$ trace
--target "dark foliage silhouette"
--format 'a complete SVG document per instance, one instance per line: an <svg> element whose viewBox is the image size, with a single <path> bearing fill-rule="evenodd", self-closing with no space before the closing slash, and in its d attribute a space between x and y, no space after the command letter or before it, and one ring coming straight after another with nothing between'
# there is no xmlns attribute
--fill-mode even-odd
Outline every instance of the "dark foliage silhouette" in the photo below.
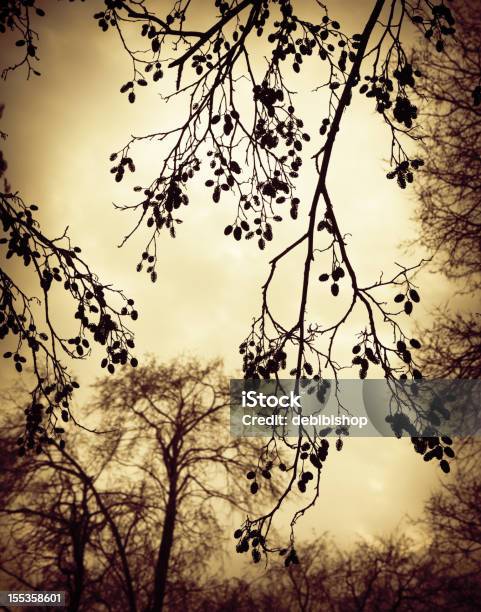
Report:
<svg viewBox="0 0 481 612"><path fill-rule="evenodd" d="M39 286L41 298L30 295L22 289L13 263L10 270L5 267L0 268L0 338L8 350L2 354L20 374L28 365L35 374L35 385L31 391L31 403L25 408L26 422L25 433L18 438L18 451L21 456L31 449L41 452L43 446L56 438L65 445L63 424L71 418L70 405L73 392L79 385L63 361L64 356L80 360L90 355L92 339L106 348L106 354L101 365L113 374L116 364L130 363L135 366L138 360L130 354L134 344L133 334L126 324L126 320L137 319L134 301L109 285L102 283L83 258L79 247L72 245L66 231L60 237L50 238L43 230L35 216L39 206L26 204L17 192L12 192L6 177L7 163L0 152L0 177L3 181L3 188L0 194L1 248L5 261L11 260L31 270ZM76 306L75 319L71 337L62 337L56 324L50 297L57 285L63 288Z"/></svg>

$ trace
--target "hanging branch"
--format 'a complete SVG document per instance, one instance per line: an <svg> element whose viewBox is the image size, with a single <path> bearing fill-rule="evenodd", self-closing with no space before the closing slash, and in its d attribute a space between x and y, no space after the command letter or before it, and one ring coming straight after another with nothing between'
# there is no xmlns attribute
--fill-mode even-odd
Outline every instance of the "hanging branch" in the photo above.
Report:
<svg viewBox="0 0 481 612"><path fill-rule="evenodd" d="M318 178L307 216L307 227L273 258L261 294L261 311L240 347L246 379L280 379L284 371L295 377L298 386L310 385L322 398L328 377L334 380L336 396L339 371L344 367L358 366L361 380L371 371L382 373L393 390L400 381L422 379L415 352L421 348L420 340L409 337L403 325L421 299L414 277L424 262L410 267L397 264L398 270L386 281L382 273L376 282L360 283L356 263L350 258L347 235L342 230L327 184L332 152L345 112L356 94L372 100L391 138L389 179L395 179L401 190L411 183L424 161L409 155L406 142L420 139L413 91L421 74L409 60L403 44L403 31L409 23L423 31L439 53L443 53L446 39L454 34L454 20L448 6L425 0L376 0L361 32L348 36L322 3L313 1L310 7L312 22L302 18L296 13L307 6L290 0L216 0L217 17L203 32L188 26L199 3L177 0L164 18L145 1L105 1L105 8L94 15L102 31L115 31L132 64L132 75L119 89L134 104L142 88L162 80L165 70L175 70L175 90L163 98L187 102L186 114L177 127L131 138L123 147L111 154L112 173L118 183L124 179L127 171L135 172L135 149L144 142L159 142L167 149L156 175L148 185L133 188L142 198L135 203L118 204L119 209L137 214L133 228L121 244L145 226L148 238L136 270L146 272L154 283L157 278L157 242L162 231L175 237L189 202L188 187L206 157L208 177L205 183L216 205L228 195L236 199L235 214L223 232L237 241L254 239L261 251L274 237L275 227L287 214L295 220L303 209L295 187L305 161L305 147L313 138L295 107L295 94L289 87L288 72L300 73L305 63L317 61L325 77L311 95L328 88L328 101L324 118L316 117L321 142L313 158ZM254 561L262 559L259 551L279 550L268 546L267 539L273 518L295 484L302 494L315 484L310 500L293 516L290 546L285 549L286 565L296 561L293 530L295 523L318 499L321 468L328 455L329 443L323 436L310 437L302 428L295 443L272 437L263 448L257 467L247 474L253 495L261 488L261 477L269 480L275 464L289 476L284 490L269 514L247 520L237 532L239 553L253 548ZM306 248L296 319L288 326L279 321L269 295L269 287L288 257L300 248ZM321 283L329 283L332 298L349 292L350 300L333 325L309 320L309 301L314 273ZM352 364L341 365L337 356L338 332L356 311L362 312L365 322L354 339ZM266 40L266 68L260 73L259 62L253 63L253 38ZM277 448L281 442L295 452L291 466L283 464ZM341 450L348 429L339 428L336 449ZM424 455L428 442L413 440L416 450ZM313 270L327 261L329 266L319 275ZM317 477L307 466L314 466Z"/></svg>
<svg viewBox="0 0 481 612"><path fill-rule="evenodd" d="M136 320L138 316L133 300L126 297L123 292L101 282L83 258L79 247L72 245L66 229L62 236L52 239L46 235L35 217L38 208L35 204L27 205L17 193L12 193L4 175L7 169L7 163L0 154L1 161L0 178L4 178L4 191L0 192L0 246L6 261L11 260L13 271L15 259L32 273L39 285L41 297L28 295L8 270L0 267L0 338L9 349L3 355L20 374L27 366L33 371L35 383L30 392L30 403L25 409L26 424L25 435L18 439L18 452L22 456L31 448L41 453L44 443L52 444L57 437L61 446L65 445L63 424L74 418L70 409L73 392L80 386L65 364L62 358L83 359L90 355L92 339L107 349L100 365L113 374L117 364L124 365L129 361L132 366L137 366L137 359L130 354L134 346L134 335L125 323L126 319ZM51 297L56 285L61 286L76 306L74 318L76 327L70 337L63 337L59 331L51 304Z"/></svg>

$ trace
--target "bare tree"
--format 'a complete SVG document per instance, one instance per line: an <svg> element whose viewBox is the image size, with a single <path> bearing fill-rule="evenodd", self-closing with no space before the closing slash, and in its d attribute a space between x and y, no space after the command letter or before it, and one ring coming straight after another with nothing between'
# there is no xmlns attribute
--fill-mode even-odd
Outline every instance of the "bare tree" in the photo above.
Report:
<svg viewBox="0 0 481 612"><path fill-rule="evenodd" d="M443 312L441 310L436 313L436 319L434 325L423 333L424 341L424 348L423 359L430 376L441 379L445 377L463 379L478 379L481 372L481 335L480 314L474 314L466 316L459 313Z"/></svg>
<svg viewBox="0 0 481 612"><path fill-rule="evenodd" d="M425 78L417 82L418 93L429 101L423 111L425 137L422 146L425 163L416 187L419 202L416 215L420 225L419 239L435 256L434 260L444 275L458 282L458 292L475 296L474 310L478 310L481 279L479 262L481 257L481 160L479 143L481 136L480 126L481 108L481 50L479 44L481 29L478 16L478 4L472 0L461 3L457 10L456 44L441 54L433 53L429 45L422 45L417 52L417 61ZM479 378L481 374L481 331L479 314L462 315L443 309L435 313L435 323L432 329L423 331L424 345L422 360L430 376L440 377Z"/></svg>
<svg viewBox="0 0 481 612"><path fill-rule="evenodd" d="M448 483L444 483L442 489L431 496L426 506L426 516L423 523L428 529L437 555L446 558L448 562L458 568L463 567L475 574L481 580L481 471L479 465L479 454L481 446L478 438L465 439L458 451L458 459L456 463L456 478Z"/></svg>
<svg viewBox="0 0 481 612"><path fill-rule="evenodd" d="M169 571L173 550L181 561L190 555L198 562L203 558L208 559L211 552L219 553L223 530L217 519L216 505L239 508L245 512L249 507L250 496L243 485L246 472L256 457L259 446L229 435L228 422L229 388L218 360L204 364L194 359L188 359L161 366L153 360L143 366L112 379L107 379L99 383L97 405L104 410L106 423L119 429L119 437L115 460L122 469L133 470L150 515L159 521L161 534L152 575L153 583L149 610L161 610L169 581ZM255 561L260 559L259 542L253 542L252 554Z"/></svg>
<svg viewBox="0 0 481 612"><path fill-rule="evenodd" d="M69 452L53 440L42 448L42 453L27 456L23 461L10 453L12 433L21 429L21 425L2 429L2 466L1 485L3 494L0 509L2 520L2 547L0 551L0 573L11 578L12 588L63 590L67 591L69 611L90 610L94 604L102 604L100 609L136 611L136 578L130 570L130 556L134 557L128 534L141 518L142 505L132 489L128 489L125 482L106 485L111 474L112 454L115 450L115 446L97 438L74 436L75 451Z"/></svg>
<svg viewBox="0 0 481 612"><path fill-rule="evenodd" d="M110 428L101 435L77 434L70 451L52 441L40 454L27 457L24 464L6 451L2 456L2 488L5 492L0 509L5 525L3 536L6 545L0 556L0 571L12 577L17 585L59 587L68 590L71 610L91 610L93 605L112 610L147 610L176 609L192 590L195 594L206 587L210 563L213 569L223 551L225 531L218 519L219 513L235 509L242 513L248 512L252 498L244 486L246 472L257 457L259 445L229 436L227 407L229 402L228 386L218 360L204 365L190 358L162 366L152 360L142 367L99 382L95 401L90 409L94 418L106 421ZM256 561L260 561L259 542L242 543ZM15 432L8 428L3 438L9 442Z"/></svg>
<svg viewBox="0 0 481 612"><path fill-rule="evenodd" d="M462 280L462 289L481 289L481 282L479 262L481 258L481 163L479 143L481 139L481 49L479 43L481 28L478 15L479 6L474 0L468 0L458 5L456 12L456 44L452 45L441 54L435 53L430 45L422 45L417 52L416 61L425 78L419 80L416 86L418 93L428 101L422 112L424 137L422 147L425 163L416 186L416 191L419 198L417 217L420 223L419 239L430 251L438 254L437 261L442 272L449 278Z"/></svg>
<svg viewBox="0 0 481 612"><path fill-rule="evenodd" d="M341 550L328 536L299 547L303 562L298 565L290 565L287 571L274 562L264 575L242 581L229 581L210 596L206 593L201 594L199 602L192 602L192 610L227 610L245 611L254 609L264 611L275 609L280 611L315 612L322 610L333 612L390 611L394 610L405 611L427 612L433 609L473 611L479 609L481 593L478 575L473 572L469 573L453 563L449 557L441 558L429 544L416 544L403 535L392 536L372 542L360 541L348 550Z"/></svg>

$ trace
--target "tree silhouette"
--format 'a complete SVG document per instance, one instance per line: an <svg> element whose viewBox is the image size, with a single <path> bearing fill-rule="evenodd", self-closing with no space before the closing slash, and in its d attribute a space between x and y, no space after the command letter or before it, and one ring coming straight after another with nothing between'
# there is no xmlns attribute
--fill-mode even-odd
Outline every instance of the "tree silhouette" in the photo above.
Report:
<svg viewBox="0 0 481 612"><path fill-rule="evenodd" d="M425 77L417 83L418 94L434 102L423 111L425 137L422 146L425 162L416 189L419 200L417 216L420 226L419 240L434 254L439 270L449 278L458 281L460 293L469 293L479 299L481 280L479 263L481 256L480 230L481 226L481 166L479 150L481 106L481 51L479 45L481 32L477 2L467 1L458 6L456 43L443 55L434 54L426 44L417 52L417 60ZM481 374L480 343L481 330L479 314L462 315L439 311L434 328L423 333L426 339L423 360L431 376L440 377L479 378Z"/></svg>
<svg viewBox="0 0 481 612"><path fill-rule="evenodd" d="M443 483L443 488L438 492L432 495L426 506L426 515L424 523L429 530L432 538L434 548L438 556L446 559L447 563L456 566L458 572L465 572L481 579L481 507L480 503L481 493L481 474L479 463L480 442L478 438L474 437L463 441L458 450L457 470L456 479L447 483Z"/></svg>
<svg viewBox="0 0 481 612"><path fill-rule="evenodd" d="M91 350L91 339L105 347L106 353L101 365L113 373L115 369L114 364L137 363L131 352L134 347L134 335L125 323L126 319L137 319L134 301L109 285L102 283L83 258L79 247L72 245L66 230L61 237L52 238L45 234L35 216L38 206L34 204L27 205L17 192L12 192L6 177L7 163L0 151L0 177L3 181L3 189L0 193L0 219L2 226L0 244L6 260L18 258L18 263L31 270L39 286L41 298L29 295L8 269L0 268L0 339L7 344L3 357L11 362L16 371L21 373L27 364L33 370L36 382L31 392L31 403L25 410L26 420L25 435L18 438L19 454L24 455L30 448L40 452L43 446L57 438L64 444L62 424L71 418L70 405L73 392L79 385L63 361L63 357L82 359L88 356ZM50 297L57 286L62 286L76 308L72 337L63 337L57 327ZM4 110L3 105L0 109L0 119Z"/></svg>
<svg viewBox="0 0 481 612"><path fill-rule="evenodd" d="M328 611L393 610L426 612L432 609L478 611L481 600L480 560L481 548L479 442L474 438L460 445L456 479L444 484L442 491L433 493L427 503L420 525L425 536L415 543L402 533L370 542L359 541L349 550L340 549L328 534L298 546L302 564L291 563L286 570L279 556L259 575L206 583L207 566L219 553L221 535L210 507L198 512L199 497L185 497L178 509L171 567L173 573L167 599L156 609L153 598L153 581L165 523L159 516L165 512L167 480L161 477L169 463L159 467L162 444L157 447L156 463L149 464L158 434L167 445L173 431L167 420L177 421L185 406L167 413L166 428L152 427L153 410L145 409L149 401L139 393L138 384L124 382L116 392L127 391L125 403L118 396L109 410L128 412L129 391L139 400L133 405L139 412L130 428L122 428L129 418L120 416L118 425L104 437L92 437L79 430L74 452L50 444L42 455L31 455L22 461L6 450L14 432L22 427L11 422L2 429L0 514L3 527L3 545L0 549L0 573L7 578L9 588L31 589L54 588L68 591L69 610L146 610L157 609L226 612L231 610ZM199 439L189 433L181 452L186 454L191 442L198 453L206 430L198 423ZM163 401L164 408L171 408L182 385L172 388ZM226 488L209 476L206 483L212 492L223 495ZM213 424L221 439L225 434L224 425ZM157 367L157 373L171 371L173 364ZM98 402L107 411L101 384ZM111 379L133 378L136 370ZM183 552L193 548L190 558ZM227 460L232 461L234 456L228 451Z"/></svg>
<svg viewBox="0 0 481 612"><path fill-rule="evenodd" d="M409 154L406 142L418 139L415 87L422 74L408 57L404 43L405 30L413 25L421 30L440 55L455 32L453 15L446 4L428 1L376 0L357 32L349 36L322 3L313 1L306 12L305 3L282 0L216 0L210 25L199 31L192 2L174 1L165 17L144 1L107 0L94 16L102 32L114 31L131 62L132 72L120 90L134 104L143 88L161 81L167 69L175 73L175 90L164 95L165 100L186 100L187 112L178 125L133 138L111 155L112 173L118 183L135 170L135 149L141 142L160 141L168 150L150 184L133 188L141 200L117 206L137 214L134 226L123 242L144 227L148 238L136 268L156 282L157 246L162 232L175 236L189 202L188 186L206 164L205 183L215 205L228 196L236 201L233 219L223 232L237 241L253 239L261 251L274 237L275 227L287 214L296 220L303 207L294 189L309 154L318 176L304 220L306 227L273 257L262 289L260 311L240 347L245 378L268 379L291 375L300 383L309 377L320 383L329 376L337 382L341 366L337 353L339 332L354 313L362 313L363 322L353 343L353 365L358 367L361 380L373 372L383 375L395 390L400 381L423 378L416 352L421 343L405 332L405 322L421 299L413 277L419 266L403 267L386 280L383 276L365 283L349 253L348 237L339 224L337 203L333 202L327 180L334 148L343 118L354 97L366 95L385 124L391 139L389 179L394 179L402 190L411 182L424 161ZM256 471L270 473L273 463L288 473L288 482L270 512L247 521L241 527L242 542L259 539L262 551L280 550L267 544L273 518L296 483L302 493L309 487L310 499L294 514L292 525L318 500L320 467L327 457L329 445L325 439L307 434L301 427L297 443L283 441L294 453L287 465L274 455L279 447L274 437L265 445ZM270 299L270 285L290 255L303 249L304 254L299 276L302 280L296 314L289 324L282 323ZM317 62L323 77L313 85L328 92L327 108L314 127L297 113L291 79L309 63ZM310 320L309 305L315 291L324 296L349 295L348 306L341 309L334 325ZM29 19L37 5L13 2L17 14L5 16L7 26L19 33L18 46L28 48L23 63L30 67L32 32ZM265 69L252 62L257 39L264 41L267 54ZM297 561L292 531L286 554L286 566ZM305 462L314 455L316 479ZM258 482L251 483L252 494L258 493ZM342 448L341 430L336 448Z"/></svg>
<svg viewBox="0 0 481 612"><path fill-rule="evenodd" d="M74 451L48 444L43 454L30 456L21 464L6 453L1 486L5 492L0 509L5 524L4 535L6 546L0 557L0 571L35 588L58 588L68 590L70 610L88 610L103 597L114 610L162 610L166 605L176 610L190 580L195 591L202 589L206 579L206 565L222 551L224 531L217 517L230 510L249 511L252 498L243 485L245 472L257 455L259 445L228 436L228 386L218 360L203 364L191 358L161 365L152 360L142 367L99 381L95 401L90 408L92 416L108 423L110 430L99 436L86 435L73 441ZM12 431L4 431L4 440L11 440ZM255 559L261 558L256 546L251 554Z"/></svg>
<svg viewBox="0 0 481 612"><path fill-rule="evenodd" d="M54 589L67 591L69 609L73 611L90 609L104 597L107 605L119 609L136 610L135 580L131 573L127 551L130 551L129 532L139 518L139 501L134 491L111 485L105 488L105 480L110 471L114 446L90 439L86 445L78 435L74 437L73 452L55 442L46 446L40 455L29 455L22 462L5 453L11 444L11 428L2 428L2 489L5 493L0 506L3 546L0 552L0 572L13 580L12 589L19 586L31 589Z"/></svg>
<svg viewBox="0 0 481 612"><path fill-rule="evenodd" d="M459 314L453 315L449 313L439 311L435 322L432 328L425 331L425 347L423 358L430 375L435 378L442 378L447 377L465 379L478 379L481 371L481 338L480 315L476 314L465 316Z"/></svg>
<svg viewBox="0 0 481 612"><path fill-rule="evenodd" d="M371 542L359 541L348 551L340 549L331 540L327 534L324 538L310 542L299 548L303 561L300 565L291 565L287 571L275 565L271 565L263 576L259 576L257 580L239 580L226 582L211 594L205 593L201 594L202 601L191 601L190 610L262 610L276 609L280 611L313 612L324 610L331 612L355 612L372 610L387 611L392 610L426 612L433 609L446 610L456 609L470 611L478 610L481 599L479 580L479 571L469 573L444 558L439 559L435 551L428 545L416 545L404 536L393 536Z"/></svg>
<svg viewBox="0 0 481 612"><path fill-rule="evenodd" d="M106 424L118 428L119 435L116 460L122 469L135 470L138 486L143 488L144 503L153 513L161 506L163 516L160 542L158 546L153 574L153 591L149 609L158 610L162 608L168 581L170 561L176 537L185 549L176 552L183 557L193 554L198 561L219 547L218 535L223 531L216 518L216 500L247 511L251 497L243 484L245 472L255 459L260 445L230 437L228 432L227 409L229 405L229 388L218 361L203 364L193 358L162 366L152 360L144 366L120 376L102 381L98 387L98 408L108 406ZM251 549L254 560L260 560L259 543Z"/></svg>
<svg viewBox="0 0 481 612"><path fill-rule="evenodd" d="M416 58L424 77L416 85L419 94L432 102L423 112L423 129L425 133L422 146L425 163L416 186L419 202L417 216L420 223L420 241L432 252L439 254L438 260L440 269L449 278L462 280L463 286L472 289L480 289L479 262L481 258L481 247L479 236L481 225L481 163L479 153L479 141L481 137L481 50L479 44L481 32L477 3L468 0L457 7L456 44L451 46L442 54L434 54L430 46L424 44L417 53Z"/></svg>

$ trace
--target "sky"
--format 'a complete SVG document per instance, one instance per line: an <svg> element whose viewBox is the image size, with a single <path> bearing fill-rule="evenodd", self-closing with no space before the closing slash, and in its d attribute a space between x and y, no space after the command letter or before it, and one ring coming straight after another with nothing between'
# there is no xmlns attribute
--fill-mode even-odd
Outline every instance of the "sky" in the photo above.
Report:
<svg viewBox="0 0 481 612"><path fill-rule="evenodd" d="M150 283L146 275L134 272L146 235L141 232L121 249L117 246L135 221L131 215L115 210L112 202L133 202L132 185L145 183L154 176L161 160L155 142L136 152L137 175L131 182L114 183L108 157L134 134L138 135L172 126L181 119L181 103L162 101L159 93L166 84L142 90L133 106L118 90L130 77L130 64L113 32L102 34L92 18L94 3L49 3L47 18L39 24L41 77L26 80L22 71L11 74L1 87L0 101L6 105L2 129L10 135L3 148L9 165L8 178L26 201L38 203L44 232L59 236L67 225L74 244L81 245L85 258L102 279L120 288L136 300L140 316L134 327L138 355L152 353L162 361L185 353L207 358L222 356L228 376L239 375L241 363L237 349L260 306L260 287L268 275L268 261L305 227L305 206L297 221L287 221L263 254L247 241L238 243L223 235L224 226L232 220L233 202L214 205L199 181L190 192L191 205L183 212L184 222L175 241L166 236L161 241L157 284ZM383 269L387 277L396 271L395 261L407 266L415 263L425 255L415 247L408 249L400 245L416 238L416 226L412 219L415 203L413 193L400 190L385 178L390 145L388 129L364 99L349 107L335 146L328 182L343 231L349 234L349 250L365 285L375 281ZM338 543L347 545L359 536L370 539L398 528L405 514L418 515L426 498L438 484L438 465L424 464L408 442L391 439L351 439L341 453L331 453L321 481L321 502L307 514L299 528L304 537L330 530ZM272 292L272 302L281 316L286 318L298 307L300 258L295 256L287 261ZM326 99L324 93L311 91L322 79L318 64L312 64L296 82L299 113L319 125ZM451 289L444 279L428 271L423 276L427 289L415 321L427 325L433 307L449 301ZM331 11L351 33L357 30L371 4L351 1L337 4ZM314 294L308 313L312 320L327 321L337 314L338 304L321 294ZM100 353L95 352L91 359L73 366L84 386L82 400L88 399L88 386L99 374ZM300 199L307 204L316 183L312 166L305 171L297 189ZM357 319L345 329L338 348L341 357L349 355ZM56 305L59 324L67 326L70 306L59 299ZM3 368L4 384L10 382L11 372ZM262 62L262 49L257 49L256 61ZM206 18L202 10L198 12L199 21ZM12 48L4 47L7 60Z"/></svg>

